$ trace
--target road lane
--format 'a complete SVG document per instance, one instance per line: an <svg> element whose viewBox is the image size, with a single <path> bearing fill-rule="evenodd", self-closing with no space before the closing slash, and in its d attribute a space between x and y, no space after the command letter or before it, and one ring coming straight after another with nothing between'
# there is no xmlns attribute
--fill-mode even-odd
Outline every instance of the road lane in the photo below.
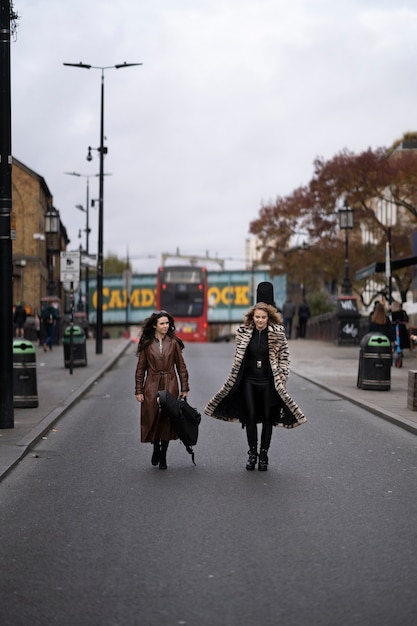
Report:
<svg viewBox="0 0 417 626"><path fill-rule="evenodd" d="M410 625L415 623L417 570L415 562L417 505L416 492L416 437L293 375L289 384L290 392L307 414L308 423L291 431L274 428L268 473L245 471L247 444L241 427L203 416L194 467L181 442L170 443L166 473L150 465L151 446L139 443L138 405L133 395L135 356L132 348L57 425L44 441L0 484L1 535L0 554L3 576L0 585L0 624L11 625L152 626L178 624L249 626L255 624L293 626L317 624ZM233 348L230 344L186 345L185 356L191 375L190 402L201 409L222 383L231 364Z"/></svg>

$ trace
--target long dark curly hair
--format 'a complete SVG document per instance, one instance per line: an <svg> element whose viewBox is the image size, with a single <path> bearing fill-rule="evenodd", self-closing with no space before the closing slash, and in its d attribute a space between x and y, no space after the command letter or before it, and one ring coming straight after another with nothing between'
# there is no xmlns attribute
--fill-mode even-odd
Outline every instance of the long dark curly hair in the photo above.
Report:
<svg viewBox="0 0 417 626"><path fill-rule="evenodd" d="M149 317L144 320L142 331L139 341L137 351L137 355L139 355L140 351L144 349L152 343L154 339L155 328L157 320L163 317L167 317L169 322L169 327L167 335L177 341L182 349L184 349L184 344L180 338L175 335L175 322L173 316L166 311L162 310L153 312Z"/></svg>

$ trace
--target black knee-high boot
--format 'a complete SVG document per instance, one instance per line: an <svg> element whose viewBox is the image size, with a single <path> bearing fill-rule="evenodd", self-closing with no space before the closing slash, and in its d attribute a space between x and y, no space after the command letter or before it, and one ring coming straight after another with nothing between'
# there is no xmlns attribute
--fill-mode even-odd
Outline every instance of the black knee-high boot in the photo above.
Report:
<svg viewBox="0 0 417 626"><path fill-rule="evenodd" d="M254 470L256 465L258 455L257 452L257 427L256 423L253 424L247 423L246 426L247 439L249 447L248 456L248 460L246 465L246 469L250 471Z"/></svg>
<svg viewBox="0 0 417 626"><path fill-rule="evenodd" d="M166 470L167 468L166 455L169 443L169 441L167 441L161 440L161 445L159 461L159 469L161 469Z"/></svg>
<svg viewBox="0 0 417 626"><path fill-rule="evenodd" d="M160 457L160 440L157 440L153 445L153 452L151 460L151 464L156 467L159 463Z"/></svg>
<svg viewBox="0 0 417 626"><path fill-rule="evenodd" d="M272 431L273 427L272 424L266 423L264 423L262 427L261 436L261 448L264 449L268 450L269 449L272 436Z"/></svg>
<svg viewBox="0 0 417 626"><path fill-rule="evenodd" d="M261 444L259 456L258 471L267 471L268 467L268 452L272 435L272 425L268 423L264 423L262 428L261 439Z"/></svg>

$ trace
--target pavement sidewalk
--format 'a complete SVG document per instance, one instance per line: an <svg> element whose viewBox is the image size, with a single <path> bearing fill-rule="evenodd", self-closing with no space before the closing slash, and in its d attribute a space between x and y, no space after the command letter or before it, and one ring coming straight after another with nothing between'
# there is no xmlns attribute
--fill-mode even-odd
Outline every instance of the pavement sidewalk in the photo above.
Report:
<svg viewBox="0 0 417 626"><path fill-rule="evenodd" d="M417 412L407 408L409 370L417 370L417 351L405 350L402 368L391 366L391 387L389 391L377 391L358 389L357 383L360 347L345 345L337 346L333 343L316 340L298 340L289 340L291 363L291 371L300 376L350 401L395 424L417 434Z"/></svg>
<svg viewBox="0 0 417 626"><path fill-rule="evenodd" d="M86 341L87 367L73 367L73 373L69 374L69 368L65 368L63 346L54 346L52 351L44 352L42 348L36 346L37 389L40 405L36 408L14 408L14 428L8 429L0 429L0 480L14 467L41 438L51 429L61 416L111 367L131 344L129 339L107 339L103 341L103 354L95 355L95 340L91 338Z"/></svg>
<svg viewBox="0 0 417 626"><path fill-rule="evenodd" d="M95 355L95 340L89 338L86 343L87 367L74 367L72 376L64 365L63 346L57 346L45 353L38 347L36 357L39 406L35 408L14 409L14 429L0 429L0 481L55 424L58 420L118 359L132 344L130 339L107 339L103 343L103 354ZM391 367L391 390L385 391L359 390L356 385L360 350L359 346L337 346L327 341L308 340L289 340L292 373L308 380L348 400L397 425L417 434L417 412L407 408L408 383L408 370L417 370L417 352L406 351L402 368Z"/></svg>

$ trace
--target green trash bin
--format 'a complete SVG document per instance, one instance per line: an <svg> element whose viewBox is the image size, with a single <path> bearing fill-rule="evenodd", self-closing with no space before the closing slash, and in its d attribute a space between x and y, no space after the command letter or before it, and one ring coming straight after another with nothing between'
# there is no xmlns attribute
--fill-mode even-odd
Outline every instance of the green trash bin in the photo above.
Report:
<svg viewBox="0 0 417 626"><path fill-rule="evenodd" d="M72 363L73 367L87 366L86 339L85 335L81 327L74 325L72 328L72 339L73 361ZM66 328L63 338L64 356L64 361L66 369L70 367L71 349L71 326Z"/></svg>
<svg viewBox="0 0 417 626"><path fill-rule="evenodd" d="M382 333L371 333L365 334L360 343L360 351L357 387L366 390L373 390L386 391L390 390L391 382L392 349L390 339Z"/></svg>
<svg viewBox="0 0 417 626"><path fill-rule="evenodd" d="M13 340L13 404L15 408L35 408L39 406L39 401L37 389L36 352L34 345L28 340L22 338Z"/></svg>

